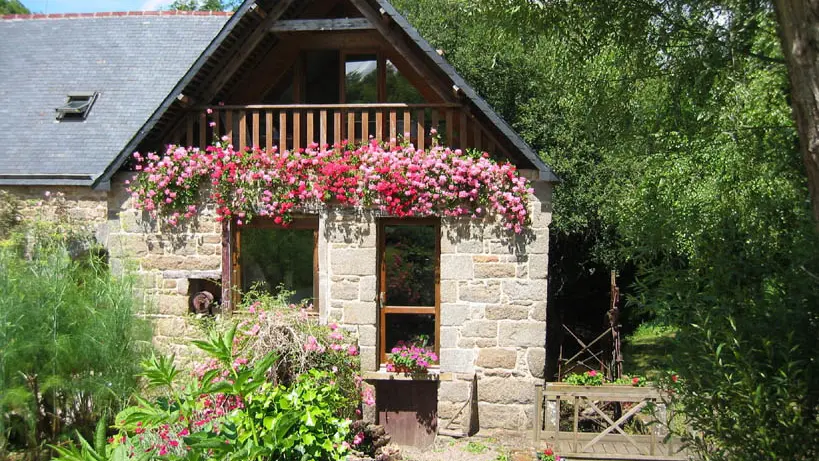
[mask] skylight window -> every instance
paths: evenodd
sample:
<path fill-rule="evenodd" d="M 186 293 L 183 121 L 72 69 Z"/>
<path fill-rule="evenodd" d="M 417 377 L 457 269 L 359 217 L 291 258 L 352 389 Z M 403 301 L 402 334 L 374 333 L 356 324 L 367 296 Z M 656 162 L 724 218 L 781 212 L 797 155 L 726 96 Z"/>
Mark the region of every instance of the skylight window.
<path fill-rule="evenodd" d="M 95 91 L 94 93 L 76 94 L 69 94 L 66 103 L 62 106 L 55 109 L 57 113 L 57 120 L 85 120 L 90 110 L 98 95 Z"/>

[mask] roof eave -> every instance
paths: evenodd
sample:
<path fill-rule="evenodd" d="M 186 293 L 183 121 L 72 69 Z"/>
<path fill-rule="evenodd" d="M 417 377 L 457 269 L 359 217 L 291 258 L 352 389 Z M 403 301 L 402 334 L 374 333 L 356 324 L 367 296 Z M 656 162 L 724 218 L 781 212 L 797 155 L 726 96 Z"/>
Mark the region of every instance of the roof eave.
<path fill-rule="evenodd" d="M 131 140 L 119 153 L 111 163 L 93 180 L 91 187 L 95 189 L 105 188 L 113 176 L 123 165 L 132 151 L 136 149 L 150 132 L 162 116 L 171 106 L 210 57 L 219 47 L 245 15 L 255 7 L 256 2 L 246 0 L 230 18 L 204 51 L 200 55 L 191 67 L 179 81 L 159 106 Z"/>

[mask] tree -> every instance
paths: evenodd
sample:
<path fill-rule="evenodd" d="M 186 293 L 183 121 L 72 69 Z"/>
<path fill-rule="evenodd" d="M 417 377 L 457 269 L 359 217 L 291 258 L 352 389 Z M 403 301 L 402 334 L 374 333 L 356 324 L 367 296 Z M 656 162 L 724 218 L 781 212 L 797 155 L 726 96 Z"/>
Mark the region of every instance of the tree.
<path fill-rule="evenodd" d="M 0 0 L 0 15 L 7 14 L 30 14 L 31 12 L 18 0 Z"/>
<path fill-rule="evenodd" d="M 819 6 L 816 1 L 802 0 L 775 0 L 774 4 L 779 22 L 779 32 L 790 78 L 793 113 L 800 139 L 800 147 L 807 174 L 814 219 L 819 227 L 819 87 L 815 84 L 819 78 Z"/>
<path fill-rule="evenodd" d="M 819 448 L 819 368 L 815 356 L 819 326 L 818 295 L 819 254 L 798 141 L 788 101 L 788 77 L 776 32 L 776 17 L 770 0 L 681 1 L 677 0 L 492 0 L 394 1 L 476 88 L 529 142 L 564 181 L 555 188 L 550 260 L 550 290 L 565 290 L 549 298 L 549 319 L 570 314 L 581 304 L 571 298 L 593 289 L 591 271 L 634 269 L 637 282 L 625 288 L 630 310 L 680 327 L 673 366 L 685 382 L 680 404 L 700 435 L 693 442 L 706 459 L 816 459 Z"/>
<path fill-rule="evenodd" d="M 169 7 L 170 10 L 190 11 L 235 11 L 241 3 L 241 0 L 175 0 Z"/>

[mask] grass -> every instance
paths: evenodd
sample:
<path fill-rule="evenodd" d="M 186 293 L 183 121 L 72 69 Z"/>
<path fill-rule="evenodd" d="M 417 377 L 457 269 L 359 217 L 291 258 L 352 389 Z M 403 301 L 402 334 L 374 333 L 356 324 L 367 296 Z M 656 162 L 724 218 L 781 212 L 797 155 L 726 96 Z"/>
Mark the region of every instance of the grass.
<path fill-rule="evenodd" d="M 673 327 L 652 322 L 642 324 L 630 335 L 626 337 L 623 344 L 624 372 L 628 375 L 640 375 L 651 379 L 670 369 L 671 355 L 677 330 Z"/>
<path fill-rule="evenodd" d="M 480 454 L 488 450 L 488 446 L 480 442 L 474 441 L 470 441 L 464 448 L 464 450 L 470 453 L 476 454 Z"/>

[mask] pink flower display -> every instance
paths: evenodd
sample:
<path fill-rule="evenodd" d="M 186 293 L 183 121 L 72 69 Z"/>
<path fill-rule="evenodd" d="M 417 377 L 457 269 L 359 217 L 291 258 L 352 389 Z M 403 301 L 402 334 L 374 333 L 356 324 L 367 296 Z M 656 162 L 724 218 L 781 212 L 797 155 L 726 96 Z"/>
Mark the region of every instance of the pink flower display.
<path fill-rule="evenodd" d="M 520 233 L 529 220 L 527 197 L 532 191 L 527 180 L 519 176 L 515 165 L 493 161 L 486 153 L 469 153 L 438 146 L 418 151 L 412 145 L 390 144 L 382 145 L 374 140 L 357 147 L 345 141 L 331 147 L 314 144 L 296 151 L 263 150 L 257 147 L 236 150 L 224 140 L 204 149 L 170 145 L 161 156 L 156 153 L 133 154 L 134 169 L 138 172 L 129 187 L 135 207 L 163 217 L 167 224 L 176 225 L 195 216 L 202 209 L 200 191 L 209 186 L 209 200 L 214 203 L 218 221 L 233 219 L 246 223 L 256 216 L 267 217 L 280 224 L 290 223 L 293 213 L 306 204 L 317 203 L 356 207 L 372 207 L 395 217 L 466 216 L 478 218 L 488 215 L 498 216 L 509 230 Z"/>

